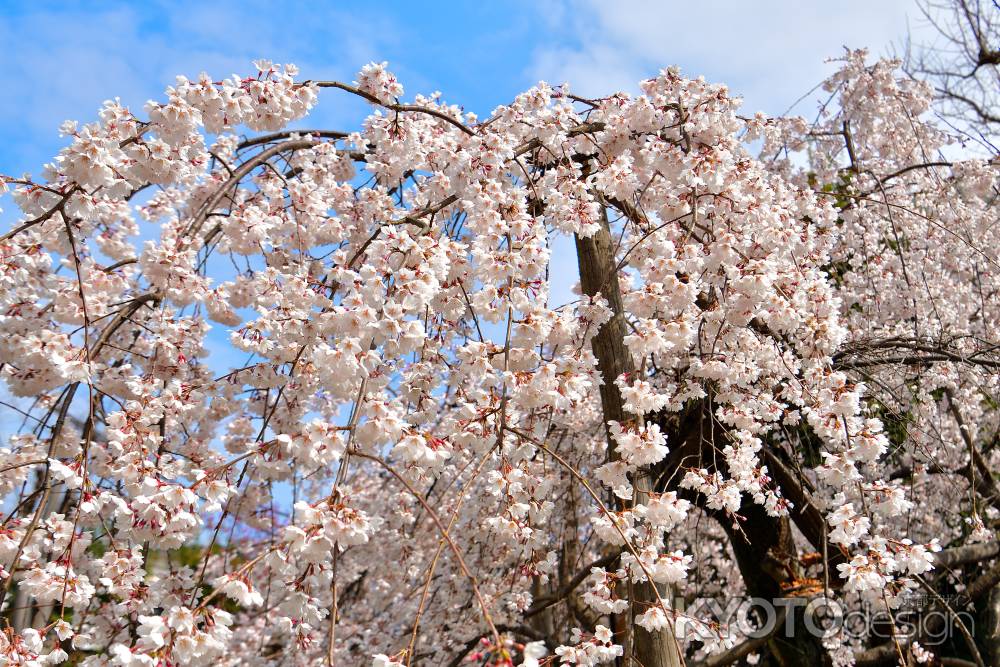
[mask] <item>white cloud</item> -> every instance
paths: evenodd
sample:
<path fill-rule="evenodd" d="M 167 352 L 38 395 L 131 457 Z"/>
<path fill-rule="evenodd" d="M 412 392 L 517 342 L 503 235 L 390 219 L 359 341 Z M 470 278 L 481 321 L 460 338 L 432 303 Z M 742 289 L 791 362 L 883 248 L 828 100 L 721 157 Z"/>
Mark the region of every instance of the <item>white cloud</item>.
<path fill-rule="evenodd" d="M 569 81 L 572 88 L 583 95 L 602 95 L 619 90 L 634 91 L 639 80 L 653 76 L 664 67 L 678 64 L 687 76 L 703 75 L 711 81 L 727 83 L 735 93 L 744 97 L 746 110 L 779 114 L 834 69 L 823 60 L 843 54 L 843 47 L 869 47 L 874 55 L 886 55 L 906 38 L 908 18 L 919 15 L 912 0 L 841 0 L 835 3 L 802 2 L 798 0 L 761 0 L 753 2 L 621 0 L 613 2 L 597 0 L 567 0 L 548 16 L 553 31 L 574 35 L 574 43 L 542 47 L 535 52 L 530 75 L 556 83 Z"/>

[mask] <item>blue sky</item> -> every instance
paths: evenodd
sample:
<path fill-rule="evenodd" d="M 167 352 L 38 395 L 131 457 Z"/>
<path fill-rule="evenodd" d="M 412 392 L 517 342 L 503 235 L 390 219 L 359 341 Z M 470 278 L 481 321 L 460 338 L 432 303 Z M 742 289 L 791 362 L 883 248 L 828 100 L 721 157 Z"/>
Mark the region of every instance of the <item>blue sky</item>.
<path fill-rule="evenodd" d="M 746 98 L 747 110 L 780 113 L 831 70 L 823 59 L 839 54 L 844 46 L 869 46 L 875 54 L 888 53 L 920 18 L 912 0 L 841 0 L 837 3 L 764 0 L 736 2 L 710 1 L 575 0 L 484 2 L 265 2 L 257 0 L 202 2 L 148 0 L 128 3 L 0 1 L 0 49 L 5 64 L 0 105 L 0 173 L 36 172 L 63 145 L 56 128 L 65 119 L 92 121 L 102 100 L 117 96 L 138 111 L 147 99 L 158 98 L 177 73 L 195 77 L 202 69 L 217 77 L 250 71 L 250 60 L 260 57 L 299 64 L 304 77 L 352 80 L 359 67 L 370 60 L 387 60 L 411 93 L 441 90 L 446 99 L 483 114 L 542 79 L 558 84 L 568 80 L 576 92 L 595 94 L 634 88 L 636 82 L 674 63 L 688 73 L 727 83 Z M 365 109 L 328 90 L 308 126 L 352 127 Z"/>

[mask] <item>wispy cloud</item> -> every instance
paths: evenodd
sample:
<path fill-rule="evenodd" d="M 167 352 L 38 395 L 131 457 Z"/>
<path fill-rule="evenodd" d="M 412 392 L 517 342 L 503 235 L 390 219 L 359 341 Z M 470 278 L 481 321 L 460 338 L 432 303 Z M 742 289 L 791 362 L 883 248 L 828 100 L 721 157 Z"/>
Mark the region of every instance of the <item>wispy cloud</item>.
<path fill-rule="evenodd" d="M 218 77 L 249 73 L 251 60 L 262 56 L 280 62 L 294 62 L 314 76 L 351 79 L 361 64 L 377 57 L 395 37 L 392 21 L 369 12 L 344 12 L 333 6 L 289 3 L 281 6 L 258 1 L 236 2 L 228 0 L 214 3 L 187 2 L 155 3 L 95 9 L 76 5 L 28 5 L 18 11 L 7 9 L 0 27 L 0 40 L 5 59 L 4 92 L 0 99 L 0 120 L 5 142 L 0 171 L 36 170 L 58 144 L 55 130 L 64 119 L 93 120 L 102 101 L 115 97 L 138 109 L 150 98 L 158 99 L 177 74 L 195 76 L 205 70 Z M 328 105 L 314 121 L 332 120 L 337 108 Z"/>
<path fill-rule="evenodd" d="M 845 47 L 869 47 L 875 56 L 889 53 L 894 44 L 901 44 L 906 35 L 908 16 L 917 14 L 913 0 L 842 0 L 836 3 L 765 0 L 751 2 L 623 0 L 608 2 L 597 0 L 568 0 L 559 5 L 549 20 L 574 38 L 572 42 L 538 47 L 529 71 L 537 77 L 560 83 L 564 80 L 580 93 L 596 95 L 618 90 L 635 90 L 637 81 L 655 75 L 663 66 L 679 65 L 687 76 L 703 75 L 709 80 L 726 82 L 735 93 L 744 97 L 747 110 L 779 114 L 832 70 L 823 60 L 840 55 Z"/>

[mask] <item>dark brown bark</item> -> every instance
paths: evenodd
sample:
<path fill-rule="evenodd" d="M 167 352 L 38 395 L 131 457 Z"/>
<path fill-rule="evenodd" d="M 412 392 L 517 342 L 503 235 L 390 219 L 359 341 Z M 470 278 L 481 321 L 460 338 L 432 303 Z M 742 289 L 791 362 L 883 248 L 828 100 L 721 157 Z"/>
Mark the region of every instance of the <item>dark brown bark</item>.
<path fill-rule="evenodd" d="M 623 340 L 627 332 L 610 228 L 606 216 L 602 227 L 593 237 L 576 239 L 582 292 L 589 296 L 602 295 L 614 314 L 591 341 L 603 382 L 600 391 L 604 419 L 625 422 L 641 418 L 625 412 L 621 395 L 614 381 L 619 375 L 635 373 L 635 363 Z M 749 595 L 767 599 L 781 598 L 793 579 L 797 577 L 797 553 L 789 517 L 769 517 L 763 508 L 748 501 L 741 509 L 738 525 L 729 517 L 711 512 L 727 532 Z M 710 404 L 706 403 L 686 410 L 682 415 L 651 415 L 666 435 L 671 451 L 667 458 L 653 470 L 642 471 L 633 481 L 637 498 L 651 490 L 675 489 L 683 474 L 683 467 L 704 467 L 726 473 L 721 455 L 715 456 L 725 445 L 725 436 L 716 429 L 714 445 L 705 433 L 712 418 Z M 789 489 L 796 507 L 794 519 L 808 539 L 819 548 L 825 538 L 823 519 L 793 475 L 773 454 L 768 459 L 780 487 Z M 822 664 L 824 652 L 818 641 L 806 635 L 801 619 L 796 620 L 799 636 L 786 638 L 779 632 L 769 641 L 770 652 L 777 665 Z M 679 647 L 667 631 L 653 635 L 640 628 L 634 632 L 632 649 L 639 663 L 647 667 L 674 667 L 682 663 Z M 633 587 L 633 617 L 657 598 L 650 585 Z M 606 429 L 610 460 L 617 458 L 613 440 Z M 615 631 L 622 631 L 621 619 L 616 619 Z M 840 556 L 831 550 L 830 556 Z"/>
<path fill-rule="evenodd" d="M 770 517 L 763 507 L 745 498 L 736 518 L 705 506 L 703 496 L 678 488 L 683 473 L 679 468 L 702 467 L 729 476 L 721 451 L 727 445 L 725 435 L 717 427 L 713 434 L 708 425 L 712 419 L 710 404 L 705 403 L 688 409 L 681 415 L 654 415 L 671 446 L 670 452 L 658 470 L 657 491 L 673 490 L 697 505 L 707 514 L 715 519 L 726 532 L 749 596 L 769 600 L 781 599 L 800 575 L 791 522 L 788 516 Z M 803 607 L 797 607 L 794 622 L 795 636 L 785 638 L 784 627 L 777 630 L 766 643 L 774 664 L 783 666 L 806 665 L 822 665 L 825 652 L 817 639 L 808 635 L 801 617 Z"/>

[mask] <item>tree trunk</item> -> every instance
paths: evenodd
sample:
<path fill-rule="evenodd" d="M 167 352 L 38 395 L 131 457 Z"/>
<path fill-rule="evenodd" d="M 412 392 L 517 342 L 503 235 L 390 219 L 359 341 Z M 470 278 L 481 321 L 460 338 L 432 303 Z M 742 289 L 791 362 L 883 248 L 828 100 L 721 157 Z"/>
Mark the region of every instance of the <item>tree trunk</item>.
<path fill-rule="evenodd" d="M 609 224 L 605 213 L 601 229 L 591 238 L 576 238 L 576 244 L 582 292 L 590 297 L 600 293 L 609 303 L 613 316 L 591 341 L 603 383 L 600 390 L 604 419 L 622 422 L 643 417 L 625 412 L 620 391 L 613 381 L 622 374 L 635 372 L 635 362 L 623 342 L 627 331 Z M 746 501 L 741 511 L 744 517 L 740 530 L 734 530 L 731 519 L 716 517 L 727 531 L 749 595 L 769 599 L 781 598 L 783 585 L 796 576 L 795 547 L 788 518 L 772 518 L 759 506 Z M 716 458 L 703 452 L 704 440 L 701 436 L 702 420 L 710 406 L 704 405 L 664 421 L 661 425 L 671 446 L 671 455 L 655 471 L 643 470 L 633 481 L 637 498 L 655 488 L 657 478 L 678 481 L 678 476 L 673 474 L 682 461 L 708 463 Z M 676 667 L 682 663 L 678 644 L 669 631 L 652 634 L 639 627 L 626 635 L 633 636 L 632 649 L 637 662 L 645 667 Z M 795 618 L 796 637 L 786 638 L 779 631 L 768 644 L 778 665 L 821 664 L 824 652 L 818 641 L 805 633 L 802 618 Z M 635 627 L 634 618 L 656 599 L 651 582 L 632 586 L 631 628 Z M 617 459 L 615 446 L 605 423 L 609 460 Z M 670 591 L 660 590 L 661 597 L 669 600 Z M 614 627 L 619 632 L 626 628 Z"/>
<path fill-rule="evenodd" d="M 625 412 L 620 391 L 613 381 L 622 374 L 635 372 L 634 360 L 624 344 L 626 327 L 609 223 L 604 210 L 602 227 L 590 238 L 576 238 L 576 244 L 582 291 L 590 297 L 600 293 L 609 303 L 613 316 L 592 339 L 592 347 L 602 379 L 600 391 L 610 461 L 618 458 L 607 424 L 609 420 L 623 422 L 639 417 Z M 634 618 L 645 610 L 647 604 L 656 600 L 652 582 L 632 586 L 631 614 L 629 619 L 618 618 L 615 622 L 628 626 L 613 628 L 634 639 L 626 643 L 625 665 L 631 665 L 633 654 L 636 662 L 644 667 L 679 667 L 682 663 L 678 643 L 669 631 L 650 633 L 641 628 L 635 629 Z M 649 491 L 653 484 L 647 471 L 639 474 L 633 481 L 636 495 Z M 661 594 L 666 597 L 668 593 L 665 589 Z"/>
<path fill-rule="evenodd" d="M 746 496 L 739 510 L 739 519 L 720 511 L 706 508 L 703 496 L 679 487 L 681 476 L 677 471 L 681 467 L 700 467 L 729 476 L 723 457 L 714 456 L 708 434 L 712 406 L 706 401 L 678 413 L 658 413 L 650 416 L 666 435 L 670 452 L 656 469 L 658 484 L 654 492 L 674 491 L 697 506 L 725 530 L 746 588 L 746 596 L 777 602 L 775 612 L 780 614 L 786 589 L 800 574 L 791 520 L 789 516 L 773 517 Z M 788 622 L 795 635 L 786 638 L 784 624 L 765 642 L 771 659 L 761 664 L 787 666 L 824 664 L 825 652 L 819 639 L 809 634 L 803 620 L 804 605 L 794 605 L 789 609 L 795 614 Z M 727 444 L 725 434 L 716 429 L 713 435 L 716 449 L 721 449 Z"/>
<path fill-rule="evenodd" d="M 987 623 L 984 634 L 985 656 L 989 664 L 1000 665 L 1000 587 L 993 587 L 987 597 L 986 607 L 986 619 Z"/>

